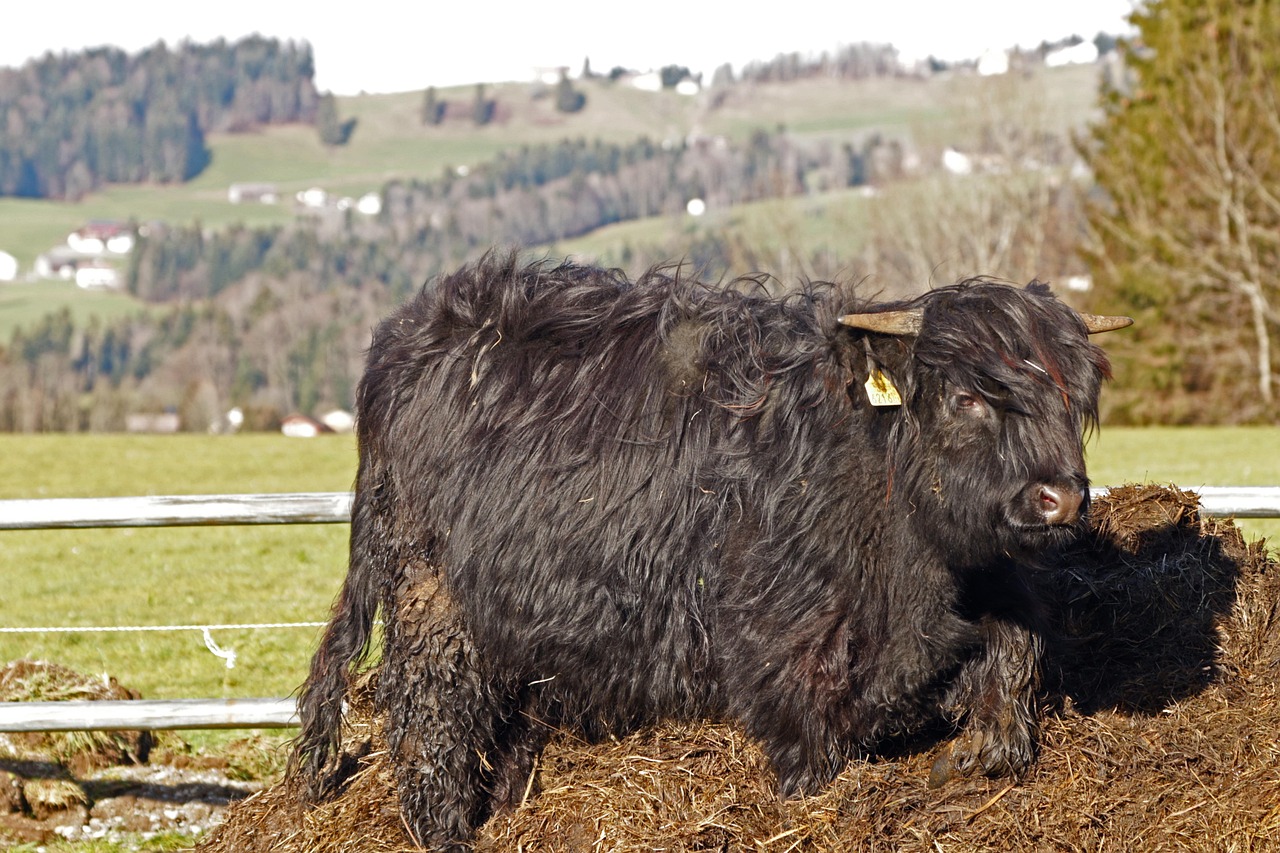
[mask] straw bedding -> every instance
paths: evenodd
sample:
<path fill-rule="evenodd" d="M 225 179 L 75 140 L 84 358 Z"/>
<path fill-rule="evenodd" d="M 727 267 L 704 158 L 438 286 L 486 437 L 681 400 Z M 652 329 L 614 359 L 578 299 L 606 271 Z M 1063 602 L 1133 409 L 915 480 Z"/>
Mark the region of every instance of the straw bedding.
<path fill-rule="evenodd" d="M 761 751 L 729 725 L 658 726 L 617 742 L 589 745 L 563 733 L 545 750 L 522 806 L 487 823 L 476 842 L 477 851 L 929 851 L 1280 850 L 1280 568 L 1257 543 L 1246 544 L 1232 523 L 1202 518 L 1194 494 L 1170 488 L 1129 485 L 1094 504 L 1091 534 L 1045 575 L 1059 634 L 1049 645 L 1045 676 L 1045 718 L 1038 761 L 1023 779 L 963 778 L 930 788 L 930 768 L 942 745 L 940 738 L 925 738 L 872 761 L 854 761 L 821 796 L 781 801 Z M 398 851 L 415 849 L 400 821 L 392 778 L 369 701 L 375 670 L 357 692 L 344 745 L 351 774 L 340 796 L 312 808 L 302 805 L 298 780 L 287 779 L 231 808 L 226 822 L 198 847 L 204 851 Z"/>

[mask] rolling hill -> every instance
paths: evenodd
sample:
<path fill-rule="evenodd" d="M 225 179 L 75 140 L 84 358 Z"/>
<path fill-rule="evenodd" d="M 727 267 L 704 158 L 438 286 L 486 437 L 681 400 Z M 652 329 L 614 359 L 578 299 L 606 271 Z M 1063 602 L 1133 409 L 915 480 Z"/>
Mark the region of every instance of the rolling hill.
<path fill-rule="evenodd" d="M 315 186 L 334 194 L 355 197 L 378 190 L 391 178 L 438 177 L 443 171 L 480 163 L 507 149 L 577 138 L 623 143 L 645 136 L 656 141 L 686 139 L 690 134 L 745 139 L 756 129 L 783 126 L 798 139 L 836 145 L 875 133 L 904 139 L 923 149 L 939 148 L 976 103 L 1016 96 L 1014 89 L 1036 86 L 1049 125 L 1063 131 L 1081 127 L 1091 113 L 1097 82 L 1096 66 L 1037 70 L 1026 78 L 984 78 L 962 75 L 846 81 L 817 78 L 782 83 L 744 84 L 687 97 L 671 91 L 645 92 L 619 82 L 592 80 L 579 84 L 588 101 L 581 113 L 557 113 L 548 87 L 540 84 L 508 84 L 487 88 L 486 95 L 499 103 L 495 121 L 483 127 L 459 117 L 433 127 L 420 123 L 423 92 L 339 98 L 340 114 L 358 120 L 350 144 L 335 148 L 323 147 L 313 126 L 273 126 L 251 133 L 210 135 L 211 163 L 197 178 L 179 185 L 114 185 L 74 203 L 0 197 L 0 250 L 10 252 L 26 270 L 40 254 L 87 221 L 98 219 L 198 223 L 213 229 L 233 223 L 282 224 L 293 220 L 293 194 Z M 231 204 L 226 193 L 232 183 L 273 183 L 283 200 L 275 205 Z M 476 97 L 474 87 L 459 87 L 437 93 L 452 104 L 467 105 Z"/>

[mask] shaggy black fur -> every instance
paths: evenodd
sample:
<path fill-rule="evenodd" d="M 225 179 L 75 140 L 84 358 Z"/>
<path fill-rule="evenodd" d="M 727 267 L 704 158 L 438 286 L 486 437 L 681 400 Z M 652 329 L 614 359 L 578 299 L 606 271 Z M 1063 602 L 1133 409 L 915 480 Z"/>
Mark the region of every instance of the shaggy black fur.
<path fill-rule="evenodd" d="M 358 397 L 360 455 L 348 574 L 301 697 L 302 732 L 292 760 L 320 797 L 333 785 L 343 702 L 353 670 L 365 662 L 376 612 L 386 619 L 380 691 L 404 818 L 422 844 L 458 848 L 494 810 L 518 803 L 550 726 L 566 725 L 595 738 L 667 718 L 734 718 L 765 747 L 785 795 L 813 791 L 833 779 L 848 759 L 945 717 L 962 728 L 944 772 L 1017 773 L 1034 758 L 1040 622 L 1026 574 L 1039 554 L 1074 537 L 1085 510 L 1047 524 L 1043 490 L 1086 491 L 1082 444 L 1108 366 L 1078 317 L 1035 282 L 1024 290 L 978 280 L 932 291 L 909 305 L 925 309 L 921 333 L 898 337 L 843 328 L 836 319 L 848 311 L 879 310 L 826 283 L 774 299 L 755 281 L 713 288 L 658 270 L 633 283 L 615 271 L 491 258 L 430 285 L 377 327 Z M 872 408 L 862 385 L 876 368 L 893 378 L 905 405 Z"/>

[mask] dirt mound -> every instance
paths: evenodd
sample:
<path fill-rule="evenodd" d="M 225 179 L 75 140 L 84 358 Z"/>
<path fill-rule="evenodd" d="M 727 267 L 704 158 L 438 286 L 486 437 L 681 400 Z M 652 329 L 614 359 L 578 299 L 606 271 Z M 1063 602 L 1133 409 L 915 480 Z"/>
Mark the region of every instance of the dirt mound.
<path fill-rule="evenodd" d="M 157 739 L 150 732 L 68 732 L 64 733 L 0 733 L 0 848 L 12 843 L 46 843 L 59 838 L 71 840 L 112 839 L 123 834 L 172 830 L 199 833 L 218 821 L 229 803 L 249 795 L 261 785 L 231 780 L 226 772 L 231 762 L 223 758 L 210 760 L 190 755 L 189 747 L 170 732 Z M 0 701 L 121 700 L 139 698 L 139 694 L 107 676 L 89 676 L 50 662 L 22 660 L 0 666 Z"/>
<path fill-rule="evenodd" d="M 1280 700 L 1280 569 L 1258 545 L 1247 546 L 1232 523 L 1201 518 L 1194 494 L 1155 487 L 1124 487 L 1095 505 L 1092 536 L 1057 559 L 1043 579 L 1059 624 L 1046 661 L 1047 712 L 1038 762 L 1022 780 L 959 779 L 935 790 L 926 784 L 938 742 L 912 744 L 895 756 L 853 763 L 820 797 L 780 801 L 763 754 L 731 726 L 662 726 L 615 743 L 588 745 L 562 734 L 545 751 L 525 802 L 511 814 L 490 820 L 475 843 L 477 851 L 895 850 L 1280 850 Z M 404 832 L 367 682 L 356 697 L 344 745 L 352 771 L 340 796 L 314 808 L 303 807 L 296 780 L 286 780 L 231 808 L 226 822 L 199 849 L 212 853 L 224 851 L 406 851 L 416 849 Z"/>
<path fill-rule="evenodd" d="M 114 764 L 144 762 L 154 742 L 149 732 L 60 732 L 56 733 L 0 733 L 0 754 L 12 758 L 41 758 L 65 765 L 74 772 L 80 773 Z M 89 676 L 50 662 L 19 659 L 0 668 L 0 701 L 128 700 L 140 698 L 138 692 L 125 688 L 109 676 Z"/>

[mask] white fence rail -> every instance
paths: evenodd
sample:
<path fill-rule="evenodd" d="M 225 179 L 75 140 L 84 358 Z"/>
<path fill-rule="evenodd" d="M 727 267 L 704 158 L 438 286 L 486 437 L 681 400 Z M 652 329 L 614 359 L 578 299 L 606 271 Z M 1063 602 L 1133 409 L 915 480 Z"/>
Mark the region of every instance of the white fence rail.
<path fill-rule="evenodd" d="M 242 698 L 233 699 L 131 700 L 10 702 L 0 703 L 0 732 L 118 731 L 237 728 L 278 728 L 298 726 L 295 701 L 290 698 Z"/>
<path fill-rule="evenodd" d="M 0 501 L 0 530 L 89 528 L 324 523 L 349 522 L 352 498 L 349 492 L 302 493 L 41 499 Z"/>
<path fill-rule="evenodd" d="M 352 497 L 350 492 L 301 493 L 42 499 L 0 501 L 0 530 L 67 529 L 105 527 L 151 527 L 320 523 L 349 523 Z M 1204 486 L 1193 490 L 1199 495 L 1202 511 L 1211 517 L 1280 518 L 1280 486 L 1266 487 Z M 1105 494 L 1106 488 L 1094 488 L 1094 496 Z"/>
<path fill-rule="evenodd" d="M 1258 518 L 1280 518 L 1280 486 L 1265 487 L 1249 486 L 1202 486 L 1188 490 L 1198 493 L 1202 513 L 1215 517 Z M 1107 489 L 1095 489 L 1094 494 L 1105 493 Z"/>
<path fill-rule="evenodd" d="M 72 529 L 102 527 L 145 527 L 349 522 L 352 497 L 348 492 L 11 500 L 0 501 L 0 530 Z M 297 726 L 295 701 L 287 698 L 247 698 L 243 699 L 209 699 L 45 702 L 0 702 L 0 731 L 148 730 L 200 728 L 265 728 Z M 1280 487 L 1207 487 L 1196 488 L 1205 515 L 1247 518 L 1280 518 Z M 1106 489 L 1094 489 L 1095 496 L 1106 493 Z"/>

